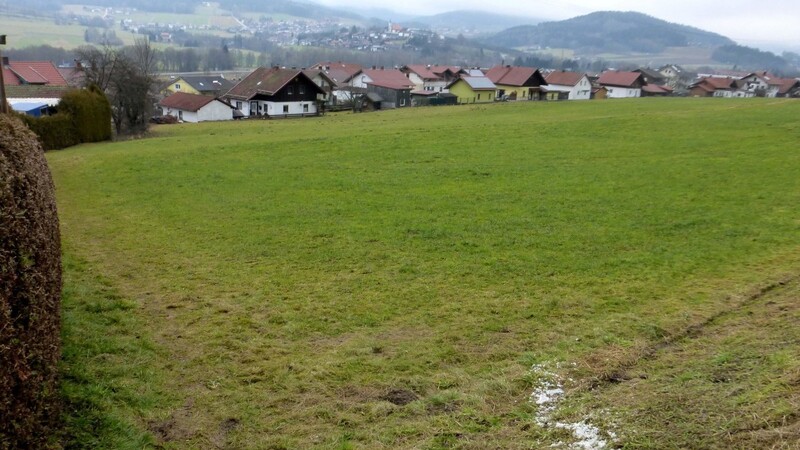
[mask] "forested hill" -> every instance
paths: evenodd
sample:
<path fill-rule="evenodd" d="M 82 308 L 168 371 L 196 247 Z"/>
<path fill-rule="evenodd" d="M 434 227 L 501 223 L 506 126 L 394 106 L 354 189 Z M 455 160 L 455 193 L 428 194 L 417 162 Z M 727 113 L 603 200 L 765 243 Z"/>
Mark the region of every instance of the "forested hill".
<path fill-rule="evenodd" d="M 658 53 L 669 47 L 680 47 L 695 46 L 712 48 L 735 43 L 726 37 L 693 27 L 668 22 L 644 14 L 633 12 L 611 12 L 607 11 L 594 13 L 558 22 L 546 22 L 533 26 L 520 26 L 508 29 L 486 40 L 487 43 L 507 47 L 534 47 L 567 48 L 582 52 L 605 53 Z"/>

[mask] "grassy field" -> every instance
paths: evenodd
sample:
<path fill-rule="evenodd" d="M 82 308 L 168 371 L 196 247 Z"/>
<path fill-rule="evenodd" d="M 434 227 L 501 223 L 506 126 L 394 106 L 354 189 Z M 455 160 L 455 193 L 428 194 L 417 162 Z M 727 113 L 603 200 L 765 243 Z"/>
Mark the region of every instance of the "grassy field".
<path fill-rule="evenodd" d="M 799 438 L 800 354 L 797 291 L 800 268 L 800 102 L 774 100 L 643 99 L 631 101 L 508 104 L 414 109 L 285 121 L 256 121 L 159 127 L 145 140 L 82 146 L 48 154 L 57 187 L 65 250 L 65 384 L 69 448 L 436 448 L 565 448 L 581 439 L 566 424 L 591 424 L 606 443 L 634 448 L 752 448 L 753 443 L 789 447 Z M 553 385 L 567 392 L 555 402 L 538 405 L 531 395 Z"/>
<path fill-rule="evenodd" d="M 7 35 L 8 48 L 21 48 L 45 44 L 68 49 L 75 48 L 85 44 L 84 35 L 86 28 L 78 25 L 56 25 L 51 19 L 41 18 L 25 18 L 0 15 L 0 30 Z M 125 38 L 121 32 L 119 38 Z"/>

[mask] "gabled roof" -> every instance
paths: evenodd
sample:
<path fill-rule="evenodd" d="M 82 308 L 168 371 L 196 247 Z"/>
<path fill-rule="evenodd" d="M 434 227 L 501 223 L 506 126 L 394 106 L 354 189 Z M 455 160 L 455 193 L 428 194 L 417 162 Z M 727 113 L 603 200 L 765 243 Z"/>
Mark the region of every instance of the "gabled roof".
<path fill-rule="evenodd" d="M 461 67 L 457 66 L 443 66 L 433 65 L 430 69 L 433 73 L 441 77 L 453 76 L 457 76 L 459 74 L 463 71 Z"/>
<path fill-rule="evenodd" d="M 336 62 L 321 62 L 311 66 L 311 69 L 318 69 L 324 72 L 338 85 L 346 84 L 363 71 L 363 67 L 358 64 L 344 63 L 340 61 Z"/>
<path fill-rule="evenodd" d="M 784 95 L 797 88 L 800 88 L 800 79 L 782 79 L 783 83 L 780 85 L 778 93 Z"/>
<path fill-rule="evenodd" d="M 67 82 L 52 62 L 48 61 L 10 61 L 8 65 L 3 67 L 3 73 L 4 83 L 6 86 L 17 85 L 39 85 L 68 86 Z"/>
<path fill-rule="evenodd" d="M 396 90 L 414 89 L 415 85 L 407 78 L 405 74 L 398 70 L 394 69 L 367 69 L 362 72 L 373 81 L 367 83 L 367 84 Z"/>
<path fill-rule="evenodd" d="M 261 67 L 254 71 L 229 90 L 225 96 L 241 100 L 248 100 L 259 94 L 263 95 L 272 96 L 277 93 L 293 80 L 298 77 L 304 78 L 312 84 L 318 91 L 318 93 L 325 94 L 325 92 L 310 79 L 302 70 L 296 69 L 287 69 L 275 67 L 271 68 Z"/>
<path fill-rule="evenodd" d="M 578 84 L 586 75 L 582 73 L 563 71 L 554 71 L 546 75 L 545 78 L 548 84 L 560 85 L 567 86 L 574 86 Z"/>
<path fill-rule="evenodd" d="M 426 81 L 439 81 L 443 78 L 441 76 L 433 72 L 433 67 L 429 65 L 407 65 L 402 67 L 400 71 L 407 72 L 411 72 L 417 74 L 421 78 Z"/>
<path fill-rule="evenodd" d="M 638 83 L 644 85 L 643 75 L 637 72 L 607 71 L 602 73 L 598 79 L 598 83 L 601 85 L 623 87 L 634 87 Z"/>
<path fill-rule="evenodd" d="M 698 87 L 707 91 L 711 92 L 715 90 L 719 90 L 736 89 L 738 86 L 736 79 L 727 77 L 705 77 L 690 86 L 691 88 Z"/>
<path fill-rule="evenodd" d="M 196 90 L 200 92 L 226 92 L 234 86 L 234 83 L 221 76 L 182 76 L 179 78 L 191 86 Z M 173 83 L 178 80 L 173 80 Z"/>
<path fill-rule="evenodd" d="M 494 66 L 486 73 L 486 77 L 490 79 L 493 83 L 500 85 L 513 86 L 537 86 L 547 83 L 541 73 L 537 68 L 512 66 Z"/>
<path fill-rule="evenodd" d="M 160 102 L 159 103 L 160 106 L 187 111 L 196 112 L 212 102 L 219 101 L 229 106 L 228 104 L 216 98 L 209 96 L 192 94 L 181 92 L 177 92 L 167 97 Z"/>
<path fill-rule="evenodd" d="M 471 77 L 467 76 L 454 81 L 448 87 L 452 86 L 460 81 L 464 81 L 471 89 L 475 91 L 480 90 L 496 90 L 497 86 L 487 77 Z"/>
<path fill-rule="evenodd" d="M 318 76 L 322 78 L 327 81 L 331 85 L 335 85 L 336 83 L 326 72 L 320 69 L 304 69 L 303 72 L 309 79 L 313 79 Z"/>

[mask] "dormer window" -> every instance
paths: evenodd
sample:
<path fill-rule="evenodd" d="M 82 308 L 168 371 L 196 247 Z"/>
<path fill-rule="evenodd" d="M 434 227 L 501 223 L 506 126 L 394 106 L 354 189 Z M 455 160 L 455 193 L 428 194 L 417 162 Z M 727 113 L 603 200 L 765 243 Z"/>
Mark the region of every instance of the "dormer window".
<path fill-rule="evenodd" d="M 181 89 L 181 85 L 178 83 L 176 83 L 175 86 L 175 90 L 180 91 Z"/>

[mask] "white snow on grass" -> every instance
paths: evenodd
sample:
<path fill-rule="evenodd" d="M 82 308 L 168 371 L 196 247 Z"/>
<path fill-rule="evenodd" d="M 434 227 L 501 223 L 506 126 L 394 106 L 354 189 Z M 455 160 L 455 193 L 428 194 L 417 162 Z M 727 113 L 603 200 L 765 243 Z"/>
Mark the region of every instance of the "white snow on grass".
<path fill-rule="evenodd" d="M 538 384 L 531 394 L 530 401 L 536 404 L 538 408 L 535 420 L 538 425 L 544 428 L 551 427 L 570 431 L 576 441 L 570 444 L 567 448 L 585 450 L 602 450 L 608 448 L 609 442 L 603 437 L 603 433 L 586 418 L 578 423 L 554 421 L 552 416 L 565 394 L 562 378 L 545 364 L 537 364 L 531 367 L 532 373 L 538 377 Z M 609 431 L 608 435 L 614 440 L 615 435 Z M 561 365 L 556 363 L 556 369 L 560 369 Z M 556 448 L 564 443 L 555 443 Z"/>

